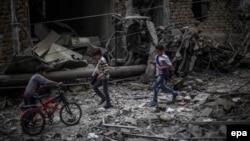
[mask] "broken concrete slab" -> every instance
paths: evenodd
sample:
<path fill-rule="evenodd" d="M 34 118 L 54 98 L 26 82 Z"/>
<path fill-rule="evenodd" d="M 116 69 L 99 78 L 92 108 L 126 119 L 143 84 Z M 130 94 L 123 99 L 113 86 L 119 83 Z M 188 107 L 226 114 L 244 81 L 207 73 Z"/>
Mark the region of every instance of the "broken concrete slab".
<path fill-rule="evenodd" d="M 207 108 L 209 107 L 206 108 L 200 112 L 202 113 L 199 114 L 199 116 L 204 117 L 210 117 L 213 110 L 212 108 Z"/>
<path fill-rule="evenodd" d="M 60 39 L 59 39 L 54 43 L 56 43 L 63 46 L 68 46 L 66 47 L 70 46 L 71 41 L 71 37 L 74 35 L 71 33 L 63 33 L 59 34 L 61 35 Z"/>
<path fill-rule="evenodd" d="M 50 71 L 57 71 L 65 69 L 74 69 L 78 68 L 87 67 L 88 65 L 87 61 L 85 60 L 64 60 L 50 64 L 53 66 L 51 70 L 50 68 Z"/>
<path fill-rule="evenodd" d="M 235 106 L 235 102 L 234 104 L 233 102 L 226 99 L 220 98 L 218 98 L 218 104 L 221 105 L 222 105 L 225 110 L 229 110 Z"/>
<path fill-rule="evenodd" d="M 42 56 L 49 50 L 53 42 L 54 44 L 61 36 L 54 31 L 51 31 L 46 37 L 45 39 L 44 39 L 34 46 L 34 51 L 37 55 L 41 57 Z"/>
<path fill-rule="evenodd" d="M 164 113 L 160 115 L 160 119 L 167 122 L 174 120 L 174 115 L 168 113 Z"/>
<path fill-rule="evenodd" d="M 130 106 L 126 105 L 125 106 L 122 111 L 122 114 L 126 115 L 130 113 L 131 113 L 131 109 L 132 109 Z"/>
<path fill-rule="evenodd" d="M 129 124 L 135 126 L 137 126 L 137 123 L 136 119 L 130 117 L 126 117 L 124 122 L 126 123 L 124 124 Z"/>
<path fill-rule="evenodd" d="M 72 37 L 71 40 L 71 47 L 75 48 L 79 47 L 83 47 L 86 46 L 84 47 L 91 45 L 97 46 L 101 46 L 101 44 L 99 38 L 100 37 L 94 36 L 90 37 Z"/>
<path fill-rule="evenodd" d="M 195 101 L 193 102 L 198 102 L 200 104 L 204 104 L 209 96 L 211 95 L 207 93 L 199 93 L 199 94 L 195 96 L 193 100 Z"/>
<path fill-rule="evenodd" d="M 82 60 L 83 56 L 82 55 L 67 48 L 62 46 L 55 43 L 52 43 L 52 44 L 48 52 L 45 56 L 45 58 L 44 56 L 45 61 L 50 62 L 58 60 Z"/>

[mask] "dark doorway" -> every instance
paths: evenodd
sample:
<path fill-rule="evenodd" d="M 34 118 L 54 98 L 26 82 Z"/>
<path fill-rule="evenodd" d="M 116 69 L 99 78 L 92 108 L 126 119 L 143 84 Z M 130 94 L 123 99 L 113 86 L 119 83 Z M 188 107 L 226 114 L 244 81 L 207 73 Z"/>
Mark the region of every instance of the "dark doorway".
<path fill-rule="evenodd" d="M 194 16 L 195 19 L 202 22 L 207 18 L 208 2 L 209 1 L 201 0 L 193 0 L 192 3 L 192 9 Z"/>

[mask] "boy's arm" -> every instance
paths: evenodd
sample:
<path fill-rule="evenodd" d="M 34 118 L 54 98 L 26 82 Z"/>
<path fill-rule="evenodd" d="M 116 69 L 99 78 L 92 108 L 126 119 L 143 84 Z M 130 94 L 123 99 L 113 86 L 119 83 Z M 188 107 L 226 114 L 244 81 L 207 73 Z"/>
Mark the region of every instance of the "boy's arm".
<path fill-rule="evenodd" d="M 157 63 L 155 61 L 151 60 L 150 59 L 149 63 L 155 65 Z"/>
<path fill-rule="evenodd" d="M 38 81 L 42 83 L 42 84 L 49 85 L 58 86 L 62 84 L 62 82 L 59 82 L 59 83 L 48 79 L 42 76 L 40 76 L 39 78 L 38 76 Z"/>

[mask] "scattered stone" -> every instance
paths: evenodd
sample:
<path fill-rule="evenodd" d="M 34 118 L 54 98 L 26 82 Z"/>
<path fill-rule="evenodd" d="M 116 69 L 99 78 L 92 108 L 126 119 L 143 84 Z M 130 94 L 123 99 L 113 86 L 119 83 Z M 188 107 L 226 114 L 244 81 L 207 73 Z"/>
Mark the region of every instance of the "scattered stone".
<path fill-rule="evenodd" d="M 60 140 L 62 139 L 62 137 L 61 133 L 55 133 L 53 137 L 53 139 Z"/>
<path fill-rule="evenodd" d="M 222 98 L 218 98 L 218 103 L 219 105 L 223 105 L 223 107 L 225 110 L 229 110 L 236 105 L 232 102 L 228 100 Z"/>
<path fill-rule="evenodd" d="M 188 92 L 191 92 L 193 88 L 192 87 L 191 85 L 187 86 L 182 89 Z"/>
<path fill-rule="evenodd" d="M 234 97 L 236 98 L 232 98 L 232 101 L 236 103 L 240 101 L 241 99 L 241 97 Z"/>
<path fill-rule="evenodd" d="M 187 91 L 181 91 L 180 90 L 179 95 L 184 96 L 186 96 L 188 94 Z"/>
<path fill-rule="evenodd" d="M 103 135 L 105 136 L 109 136 L 113 134 L 114 132 L 110 130 L 109 131 L 104 133 Z"/>
<path fill-rule="evenodd" d="M 159 118 L 154 114 L 153 115 L 149 115 L 148 118 L 150 124 L 153 124 L 159 122 Z"/>
<path fill-rule="evenodd" d="M 217 105 L 217 102 L 213 101 L 211 102 L 206 102 L 204 105 L 206 106 L 213 107 Z"/>
<path fill-rule="evenodd" d="M 219 128 L 219 132 L 222 136 L 226 136 L 227 134 L 227 126 L 224 125 Z"/>
<path fill-rule="evenodd" d="M 157 105 L 157 109 L 164 111 L 166 110 L 166 104 L 158 103 Z"/>
<path fill-rule="evenodd" d="M 202 84 L 203 82 L 203 80 L 198 78 L 196 78 L 195 81 L 199 83 L 197 84 Z"/>
<path fill-rule="evenodd" d="M 184 99 L 184 101 L 189 102 L 190 102 L 191 98 L 190 96 L 185 96 Z"/>
<path fill-rule="evenodd" d="M 164 113 L 160 115 L 160 119 L 164 121 L 172 121 L 174 119 L 174 115 L 168 113 Z"/>
<path fill-rule="evenodd" d="M 126 117 L 125 119 L 125 123 L 130 124 L 134 126 L 137 126 L 137 121 L 134 119 L 130 117 Z"/>
<path fill-rule="evenodd" d="M 189 125 L 188 128 L 188 130 L 192 136 L 197 137 L 201 137 L 202 135 L 202 131 L 199 126 L 193 125 Z"/>
<path fill-rule="evenodd" d="M 131 107 L 129 105 L 125 105 L 122 111 L 122 114 L 126 115 L 130 113 L 131 113 Z"/>
<path fill-rule="evenodd" d="M 205 93 L 202 93 L 198 94 L 196 97 L 195 95 L 194 102 L 198 102 L 200 104 L 204 104 L 209 96 L 211 95 L 206 93 Z"/>
<path fill-rule="evenodd" d="M 76 135 L 76 138 L 83 138 L 83 135 L 79 133 Z"/>
<path fill-rule="evenodd" d="M 175 111 L 175 109 L 171 108 L 167 108 L 166 112 L 171 114 L 172 113 L 176 112 Z"/>
<path fill-rule="evenodd" d="M 182 101 L 177 103 L 177 104 L 181 106 L 183 106 L 187 104 L 187 102 Z"/>
<path fill-rule="evenodd" d="M 121 128 L 121 132 L 126 133 L 130 133 L 130 129 L 125 128 Z"/>
<path fill-rule="evenodd" d="M 88 134 L 87 138 L 90 139 L 97 139 L 98 137 L 99 136 L 94 133 L 88 133 Z"/>
<path fill-rule="evenodd" d="M 176 101 L 179 102 L 183 100 L 183 96 L 178 95 L 176 98 Z"/>
<path fill-rule="evenodd" d="M 204 111 L 203 109 L 200 115 L 198 116 L 205 117 L 210 117 L 213 110 L 212 108 L 207 108 L 209 107 L 205 108 Z"/>

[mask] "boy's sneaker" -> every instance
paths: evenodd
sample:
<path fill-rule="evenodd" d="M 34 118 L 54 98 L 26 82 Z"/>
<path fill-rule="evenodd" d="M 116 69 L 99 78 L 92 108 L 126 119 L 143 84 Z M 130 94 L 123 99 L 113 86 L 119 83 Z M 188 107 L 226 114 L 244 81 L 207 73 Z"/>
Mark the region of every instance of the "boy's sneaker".
<path fill-rule="evenodd" d="M 149 105 L 151 107 L 153 107 L 157 105 L 157 103 L 153 101 L 151 101 Z"/>
<path fill-rule="evenodd" d="M 100 102 L 99 101 L 98 105 L 101 105 L 106 101 L 103 97 Z"/>
<path fill-rule="evenodd" d="M 114 106 L 110 104 L 108 104 L 104 106 L 105 109 L 112 108 Z"/>
<path fill-rule="evenodd" d="M 173 95 L 172 100 L 173 104 L 175 102 L 177 95 L 178 97 L 178 92 L 175 92 Z"/>

